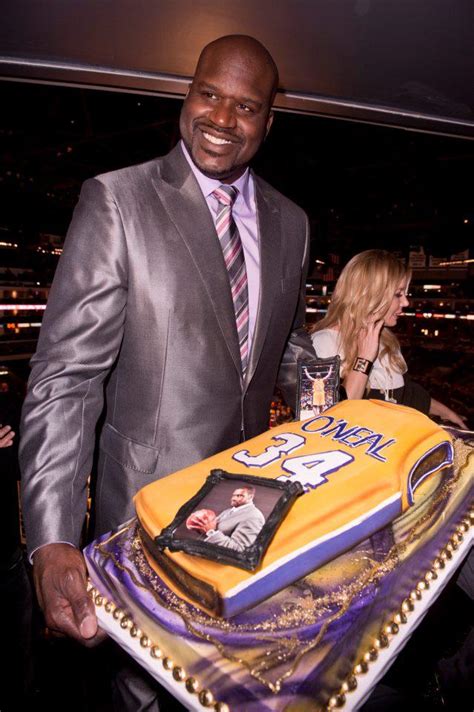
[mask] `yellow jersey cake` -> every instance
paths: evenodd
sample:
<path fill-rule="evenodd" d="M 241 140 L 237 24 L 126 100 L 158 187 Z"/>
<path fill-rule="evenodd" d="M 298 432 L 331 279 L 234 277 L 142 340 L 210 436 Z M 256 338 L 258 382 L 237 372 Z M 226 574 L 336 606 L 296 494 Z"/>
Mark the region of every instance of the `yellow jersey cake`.
<path fill-rule="evenodd" d="M 134 499 L 144 547 L 149 563 L 176 592 L 214 614 L 229 617 L 258 603 L 352 547 L 386 525 L 413 504 L 416 491 L 453 462 L 453 450 L 450 436 L 426 416 L 410 408 L 382 401 L 343 401 L 312 419 L 282 425 L 252 439 L 144 487 Z M 286 502 L 279 526 L 274 526 L 258 566 L 254 571 L 245 570 L 238 564 L 224 563 L 191 553 L 193 546 L 212 546 L 231 562 L 233 551 L 242 560 L 275 514 L 275 504 L 281 496 Z M 216 490 L 211 487 L 204 499 L 195 499 L 213 471 L 224 472 L 227 479 Z M 292 483 L 302 493 L 288 504 L 281 483 Z M 173 550 L 173 535 L 178 540 L 188 537 L 191 545 L 187 550 Z M 171 532 L 168 548 L 163 547 L 162 531 Z M 196 503 L 195 511 L 190 513 L 189 502 Z"/>

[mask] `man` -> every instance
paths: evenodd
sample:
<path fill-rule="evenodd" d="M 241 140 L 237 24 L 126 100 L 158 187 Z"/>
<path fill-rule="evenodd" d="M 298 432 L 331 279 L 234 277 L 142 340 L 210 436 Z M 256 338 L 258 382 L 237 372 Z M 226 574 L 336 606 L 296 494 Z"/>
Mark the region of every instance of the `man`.
<path fill-rule="evenodd" d="M 231 507 L 223 511 L 217 516 L 209 510 L 204 511 L 211 513 L 207 516 L 200 516 L 198 512 L 187 526 L 204 534 L 207 542 L 241 552 L 254 543 L 265 522 L 264 514 L 253 504 L 255 493 L 255 487 L 247 485 L 240 488 L 235 489 L 231 497 Z"/>
<path fill-rule="evenodd" d="M 87 478 L 92 467 L 97 420 L 103 411 L 95 502 L 96 534 L 107 531 L 134 514 L 132 495 L 146 484 L 266 430 L 269 407 L 276 381 L 293 399 L 297 358 L 315 357 L 303 328 L 305 272 L 308 243 L 307 219 L 302 211 L 246 168 L 269 131 L 273 118 L 271 106 L 279 78 L 272 58 L 260 43 L 247 36 L 230 36 L 216 40 L 204 48 L 182 109 L 180 124 L 182 142 L 165 157 L 88 180 L 83 186 L 50 294 L 23 413 L 22 440 L 23 498 L 26 530 L 38 596 L 49 627 L 90 644 L 100 636 L 92 603 L 86 593 L 86 570 L 79 546 L 86 506 Z M 230 286 L 233 281 L 216 231 L 232 233 L 229 219 L 224 230 L 215 222 L 221 208 L 215 189 L 233 185 L 237 196 L 232 211 L 243 245 L 248 286 L 245 312 L 249 329 L 242 338 L 236 320 L 237 309 Z"/>

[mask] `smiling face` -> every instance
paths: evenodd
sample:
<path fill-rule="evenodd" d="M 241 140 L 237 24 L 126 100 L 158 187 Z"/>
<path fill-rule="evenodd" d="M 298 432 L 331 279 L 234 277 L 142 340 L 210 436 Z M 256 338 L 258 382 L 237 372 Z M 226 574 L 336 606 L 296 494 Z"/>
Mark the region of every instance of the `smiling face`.
<path fill-rule="evenodd" d="M 227 184 L 234 181 L 242 174 L 269 131 L 272 121 L 271 104 L 277 79 L 275 71 L 262 46 L 249 38 L 230 37 L 214 42 L 203 51 L 181 112 L 180 129 L 183 140 L 196 166 L 206 175 Z"/>
<path fill-rule="evenodd" d="M 399 284 L 393 296 L 389 307 L 384 317 L 384 326 L 392 327 L 396 326 L 398 317 L 401 315 L 404 307 L 408 306 L 409 302 L 407 298 L 408 279 L 403 279 Z"/>
<path fill-rule="evenodd" d="M 253 500 L 253 495 L 250 490 L 244 488 L 240 488 L 233 491 L 231 498 L 231 507 L 238 507 L 247 504 Z"/>

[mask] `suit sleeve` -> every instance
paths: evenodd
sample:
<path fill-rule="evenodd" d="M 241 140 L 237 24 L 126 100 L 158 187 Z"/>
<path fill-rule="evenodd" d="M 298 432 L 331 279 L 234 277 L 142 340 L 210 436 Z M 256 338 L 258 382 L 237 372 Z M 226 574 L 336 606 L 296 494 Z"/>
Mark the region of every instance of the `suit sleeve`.
<path fill-rule="evenodd" d="M 300 291 L 294 320 L 282 359 L 277 379 L 277 383 L 287 404 L 295 411 L 296 405 L 297 379 L 297 365 L 300 360 L 310 364 L 317 358 L 309 335 L 304 327 L 306 311 L 306 281 L 309 258 L 309 224 L 305 215 L 305 244 L 301 278 Z"/>
<path fill-rule="evenodd" d="M 221 531 L 217 530 L 208 537 L 207 541 L 220 546 L 237 551 L 242 552 L 247 548 L 254 543 L 265 522 L 265 520 L 262 513 L 258 511 L 248 516 L 238 524 L 230 536 L 226 535 Z"/>
<path fill-rule="evenodd" d="M 45 544 L 61 541 L 78 545 L 86 510 L 87 480 L 92 467 L 96 424 L 103 407 L 103 383 L 115 360 L 122 340 L 127 291 L 127 258 L 123 226 L 117 205 L 110 193 L 100 180 L 94 179 L 84 184 L 65 243 L 52 286 L 36 352 L 32 360 L 32 369 L 22 415 L 20 461 L 22 470 L 23 508 L 29 552 Z"/>

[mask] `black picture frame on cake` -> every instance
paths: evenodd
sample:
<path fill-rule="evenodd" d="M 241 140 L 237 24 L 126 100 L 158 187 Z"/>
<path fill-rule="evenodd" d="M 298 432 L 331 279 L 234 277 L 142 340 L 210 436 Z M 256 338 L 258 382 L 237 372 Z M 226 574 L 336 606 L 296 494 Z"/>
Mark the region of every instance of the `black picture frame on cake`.
<path fill-rule="evenodd" d="M 297 405 L 295 413 L 295 420 L 306 420 L 318 415 L 334 405 L 340 400 L 340 357 L 338 355 L 327 358 L 318 358 L 308 363 L 300 361 L 298 365 L 297 398 Z"/>
<path fill-rule="evenodd" d="M 160 553 L 166 548 L 172 551 L 180 551 L 224 564 L 229 564 L 248 571 L 256 571 L 274 535 L 297 497 L 305 492 L 300 483 L 247 475 L 233 474 L 214 468 L 207 478 L 205 483 L 194 496 L 181 506 L 173 520 L 154 540 L 153 545 Z"/>

